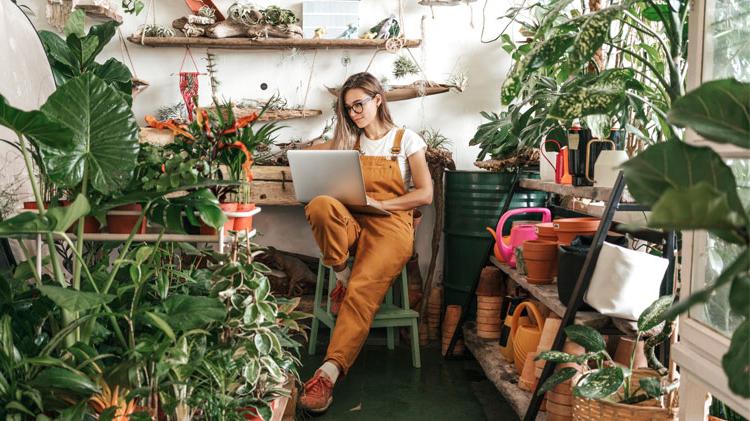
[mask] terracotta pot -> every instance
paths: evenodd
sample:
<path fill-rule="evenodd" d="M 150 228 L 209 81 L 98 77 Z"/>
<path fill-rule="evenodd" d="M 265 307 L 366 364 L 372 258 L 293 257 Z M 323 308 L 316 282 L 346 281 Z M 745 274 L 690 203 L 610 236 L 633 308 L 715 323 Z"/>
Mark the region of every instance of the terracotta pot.
<path fill-rule="evenodd" d="M 479 282 L 477 287 L 476 294 L 478 296 L 485 296 L 502 297 L 504 294 L 501 271 L 497 268 L 492 266 L 488 266 L 482 269 Z"/>
<path fill-rule="evenodd" d="M 252 231 L 253 227 L 253 215 L 248 217 L 237 217 L 234 221 L 233 228 L 230 228 L 236 231 L 240 231 L 247 230 L 248 232 Z M 248 212 L 254 210 L 257 206 L 253 203 L 237 203 L 236 211 L 241 212 Z M 226 224 L 225 227 L 226 230 Z"/>
<path fill-rule="evenodd" d="M 107 222 L 107 229 L 109 233 L 118 234 L 130 234 L 138 221 L 139 215 L 117 215 L 109 214 L 106 216 Z M 111 210 L 116 211 L 132 211 L 141 212 L 143 207 L 139 204 L 130 204 L 116 207 Z M 137 234 L 146 234 L 146 218 L 144 217 L 141 222 L 141 224 L 136 233 Z"/>
<path fill-rule="evenodd" d="M 546 241 L 534 240 L 525 242 L 522 247 L 524 260 L 526 265 L 527 279 L 531 284 L 547 284 L 552 282 L 557 274 L 557 243 Z"/>
<path fill-rule="evenodd" d="M 581 218 L 568 218 L 558 219 L 553 222 L 559 243 L 565 245 L 569 245 L 576 236 L 583 235 L 593 235 L 597 230 L 600 222 L 599 218 L 587 217 Z"/>
<path fill-rule="evenodd" d="M 101 228 L 100 224 L 96 218 L 92 216 L 86 216 L 84 219 L 84 233 L 98 233 Z M 77 233 L 77 221 L 69 228 L 67 232 L 72 233 Z"/>
<path fill-rule="evenodd" d="M 557 242 L 557 233 L 554 227 L 554 222 L 550 222 L 548 223 L 539 223 L 535 225 L 535 227 L 539 240 Z"/>
<path fill-rule="evenodd" d="M 526 356 L 522 371 L 519 380 L 519 387 L 523 390 L 532 391 L 532 387 L 535 383 L 534 368 L 534 359 L 538 353 L 535 352 L 529 352 Z"/>
<path fill-rule="evenodd" d="M 233 212 L 237 210 L 239 203 L 235 202 L 231 202 L 227 203 L 220 203 L 220 208 L 225 212 Z M 216 235 L 217 233 L 216 229 L 205 224 L 202 224 L 200 228 L 200 235 Z M 227 220 L 224 225 L 224 231 L 230 230 L 234 229 L 234 225 L 236 218 L 227 216 Z"/>
<path fill-rule="evenodd" d="M 618 338 L 618 344 L 613 359 L 616 362 L 626 367 L 628 367 L 630 363 L 630 359 L 635 343 L 635 338 L 623 337 Z M 639 368 L 648 367 L 648 362 L 644 350 L 645 342 L 642 340 L 638 342 L 636 349 L 633 367 L 634 369 Z"/>

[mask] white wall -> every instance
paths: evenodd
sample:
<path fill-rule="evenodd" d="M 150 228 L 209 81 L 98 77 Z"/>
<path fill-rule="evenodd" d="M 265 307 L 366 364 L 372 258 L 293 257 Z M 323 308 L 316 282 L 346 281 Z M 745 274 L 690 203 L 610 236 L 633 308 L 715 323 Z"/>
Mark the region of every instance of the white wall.
<path fill-rule="evenodd" d="M 425 127 L 437 128 L 454 142 L 451 147 L 459 169 L 472 169 L 477 150 L 467 144 L 481 120 L 479 112 L 483 110 L 498 111 L 500 87 L 511 61 L 498 42 L 487 44 L 480 43 L 483 1 L 452 7 L 434 7 L 434 20 L 429 7 L 418 5 L 416 0 L 404 0 L 405 31 L 408 38 L 420 38 L 422 17 L 424 17 L 424 46 L 412 50 L 415 56 L 426 63 L 425 70 L 431 80 L 443 82 L 453 70 L 463 71 L 469 78 L 468 88 L 462 93 L 451 93 L 393 103 L 390 110 L 397 123 L 417 131 Z M 285 122 L 289 127 L 282 131 L 281 139 L 292 137 L 310 138 L 318 135 L 331 114 L 332 96 L 325 91 L 324 86 L 338 86 L 350 74 L 364 70 L 373 55 L 370 50 L 319 50 L 312 69 L 313 52 L 275 51 L 271 52 L 212 50 L 217 54 L 222 96 L 228 99 L 255 98 L 267 97 L 277 90 L 293 105 L 302 104 L 310 72 L 314 72 L 306 106 L 323 110 L 323 117 Z M 155 113 L 158 107 L 180 101 L 177 75 L 185 50 L 177 48 L 151 48 L 128 43 L 137 76 L 150 82 L 150 87 L 136 98 L 133 109 L 141 125 L 145 115 Z M 318 253 L 301 208 L 265 207 L 256 224 L 263 235 L 258 242 L 287 250 L 312 255 Z M 361 0 L 360 28 L 369 28 L 390 13 L 398 14 L 398 0 Z M 188 9 L 181 0 L 156 0 L 156 22 L 169 26 L 173 20 L 187 13 Z M 427 209 L 417 240 L 417 246 L 424 274 L 429 258 L 433 209 Z M 500 22 L 495 19 L 505 13 L 507 2 L 489 1 L 486 7 L 486 21 L 485 40 L 500 30 Z M 376 56 L 370 71 L 379 77 L 390 74 L 395 56 L 384 52 Z M 49 29 L 44 17 L 45 0 L 19 0 L 35 9 L 37 17 L 31 17 L 38 29 Z M 126 15 L 121 29 L 126 38 L 145 22 L 145 11 L 139 16 Z M 273 4 L 290 8 L 301 17 L 302 5 L 300 1 L 256 1 L 261 7 Z M 119 42 L 113 41 L 102 53 L 100 61 L 112 56 L 125 62 Z M 210 101 L 209 80 L 201 78 L 201 104 Z M 201 71 L 205 71 L 204 49 L 192 49 Z M 348 55 L 352 61 L 347 70 L 341 63 L 341 58 Z M 270 87 L 264 92 L 259 87 L 264 81 Z"/>

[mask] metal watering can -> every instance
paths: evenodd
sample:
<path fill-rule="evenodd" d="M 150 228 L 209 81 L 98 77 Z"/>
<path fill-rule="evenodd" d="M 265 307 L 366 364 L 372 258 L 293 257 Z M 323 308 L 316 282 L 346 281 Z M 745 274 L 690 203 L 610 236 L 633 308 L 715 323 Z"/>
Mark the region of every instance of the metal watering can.
<path fill-rule="evenodd" d="M 527 224 L 517 225 L 512 228 L 508 245 L 501 236 L 505 224 L 510 217 L 521 214 L 534 213 L 540 213 L 544 216 L 542 222 L 551 222 L 552 218 L 551 211 L 546 208 L 520 208 L 511 210 L 502 215 L 494 231 L 488 227 L 488 231 L 492 234 L 495 239 L 495 252 L 501 256 L 503 261 L 508 263 L 511 267 L 516 268 L 516 262 L 515 255 L 513 251 L 516 247 L 520 247 L 525 241 L 538 239 L 535 227 L 536 224 Z"/>

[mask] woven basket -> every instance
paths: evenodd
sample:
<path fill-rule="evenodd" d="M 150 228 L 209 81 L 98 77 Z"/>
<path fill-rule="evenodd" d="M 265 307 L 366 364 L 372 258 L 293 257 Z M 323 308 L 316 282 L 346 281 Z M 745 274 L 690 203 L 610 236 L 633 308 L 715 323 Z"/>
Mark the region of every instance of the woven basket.
<path fill-rule="evenodd" d="M 591 400 L 574 396 L 573 407 L 573 421 L 600 421 L 604 420 L 631 421 L 677 421 L 679 409 L 678 395 L 676 390 L 663 397 L 665 403 L 662 407 L 658 400 L 652 400 L 633 405 L 615 403 L 603 400 Z M 635 369 L 631 378 L 631 388 L 637 387 L 640 377 L 658 377 L 655 371 L 648 369 Z"/>

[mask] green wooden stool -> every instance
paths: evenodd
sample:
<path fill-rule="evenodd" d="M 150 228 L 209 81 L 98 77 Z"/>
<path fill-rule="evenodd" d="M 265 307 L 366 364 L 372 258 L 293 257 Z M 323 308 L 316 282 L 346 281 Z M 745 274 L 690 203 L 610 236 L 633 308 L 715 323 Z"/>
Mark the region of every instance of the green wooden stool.
<path fill-rule="evenodd" d="M 387 328 L 387 346 L 390 351 L 395 348 L 396 336 L 395 327 L 410 327 L 412 363 L 415 368 L 420 368 L 421 364 L 419 344 L 418 321 L 419 313 L 409 308 L 408 291 L 408 280 L 406 266 L 401 271 L 400 281 L 402 293 L 401 306 L 393 304 L 393 290 L 395 283 L 391 287 L 386 294 L 384 302 L 375 316 L 371 328 Z M 336 316 L 331 313 L 331 300 L 327 298 L 325 308 L 322 303 L 326 274 L 328 270 L 328 294 L 335 287 L 336 283 L 335 273 L 332 268 L 323 264 L 321 259 L 318 266 L 316 289 L 315 293 L 312 325 L 310 334 L 308 351 L 310 355 L 314 355 L 316 350 L 318 329 L 320 321 L 332 330 L 335 326 Z"/>

